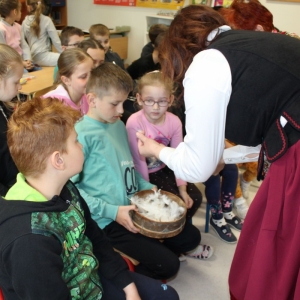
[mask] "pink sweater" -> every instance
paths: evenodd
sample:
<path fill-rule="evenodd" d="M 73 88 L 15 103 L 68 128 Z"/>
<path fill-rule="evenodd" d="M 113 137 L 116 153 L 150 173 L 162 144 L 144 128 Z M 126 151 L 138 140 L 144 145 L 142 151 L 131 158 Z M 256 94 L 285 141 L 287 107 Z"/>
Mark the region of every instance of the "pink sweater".
<path fill-rule="evenodd" d="M 12 47 L 13 48 L 22 56 L 23 52 L 21 46 L 21 25 L 15 22 L 13 25 L 8 24 L 5 20 L 1 19 L 0 24 L 0 43 L 4 43 Z"/>
<path fill-rule="evenodd" d="M 159 143 L 175 148 L 183 141 L 182 132 L 182 125 L 180 119 L 176 116 L 170 112 L 166 112 L 165 122 L 161 125 L 155 125 L 149 122 L 146 118 L 143 109 L 131 115 L 127 121 L 126 126 L 128 134 L 128 139 L 136 170 L 142 175 L 145 180 L 149 181 L 149 173 L 154 173 L 165 167 L 165 164 L 159 160 L 153 157 L 149 158 L 145 158 L 139 154 L 136 133 L 139 130 L 143 130 L 146 136 L 153 139 Z M 176 179 L 177 186 L 186 185 L 186 182 L 180 179 Z"/>
<path fill-rule="evenodd" d="M 46 98 L 48 97 L 52 98 L 56 98 L 62 101 L 67 105 L 70 106 L 75 109 L 80 111 L 82 115 L 85 115 L 88 111 L 89 108 L 86 96 L 85 93 L 82 97 L 80 102 L 80 106 L 78 106 L 71 100 L 69 95 L 67 91 L 62 85 L 58 85 L 56 89 L 45 94 L 42 98 Z"/>

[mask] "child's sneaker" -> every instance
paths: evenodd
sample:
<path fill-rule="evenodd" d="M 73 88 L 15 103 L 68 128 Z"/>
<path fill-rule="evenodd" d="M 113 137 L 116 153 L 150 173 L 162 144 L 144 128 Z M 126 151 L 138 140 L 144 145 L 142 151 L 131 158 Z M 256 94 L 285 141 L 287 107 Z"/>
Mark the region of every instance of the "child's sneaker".
<path fill-rule="evenodd" d="M 224 217 L 227 224 L 231 226 L 233 228 L 239 231 L 241 231 L 243 226 L 243 220 L 236 216 L 231 212 L 225 213 L 223 212 Z"/>
<path fill-rule="evenodd" d="M 246 198 L 245 200 L 243 196 L 242 197 L 234 199 L 234 205 L 236 208 L 237 216 L 242 219 L 245 219 L 247 213 L 249 209 L 249 207 L 247 203 Z"/>
<path fill-rule="evenodd" d="M 249 198 L 249 189 L 251 182 L 248 182 L 244 180 L 243 175 L 244 174 L 240 174 L 240 185 L 242 192 L 244 198 L 247 199 Z"/>
<path fill-rule="evenodd" d="M 237 238 L 235 236 L 231 231 L 230 227 L 229 226 L 225 221 L 223 217 L 221 220 L 215 220 L 211 218 L 210 220 L 210 224 L 212 228 L 223 241 L 229 243 L 235 243 L 237 242 Z"/>
<path fill-rule="evenodd" d="M 194 250 L 193 251 L 186 254 L 186 256 L 203 260 L 208 259 L 213 255 L 214 251 L 213 247 L 206 245 L 198 245 L 198 247 Z"/>

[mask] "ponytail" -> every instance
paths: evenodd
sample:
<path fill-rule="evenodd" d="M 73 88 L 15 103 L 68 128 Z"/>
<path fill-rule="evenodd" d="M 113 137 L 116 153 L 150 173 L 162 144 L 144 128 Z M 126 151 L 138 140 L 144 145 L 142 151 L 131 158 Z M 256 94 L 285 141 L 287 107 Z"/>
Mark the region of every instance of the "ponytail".
<path fill-rule="evenodd" d="M 40 16 L 42 13 L 44 9 L 44 5 L 43 0 L 27 0 L 27 5 L 32 7 L 32 11 L 29 13 L 34 14 L 34 19 L 31 25 L 31 29 L 37 38 L 40 34 Z"/>

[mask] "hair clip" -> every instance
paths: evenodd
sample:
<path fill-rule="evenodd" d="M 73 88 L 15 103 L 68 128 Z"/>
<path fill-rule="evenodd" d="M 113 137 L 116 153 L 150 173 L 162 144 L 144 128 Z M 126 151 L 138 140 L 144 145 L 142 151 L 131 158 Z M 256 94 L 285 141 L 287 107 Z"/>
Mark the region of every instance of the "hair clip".
<path fill-rule="evenodd" d="M 158 73 L 162 72 L 159 70 L 155 70 L 147 73 L 146 74 Z"/>

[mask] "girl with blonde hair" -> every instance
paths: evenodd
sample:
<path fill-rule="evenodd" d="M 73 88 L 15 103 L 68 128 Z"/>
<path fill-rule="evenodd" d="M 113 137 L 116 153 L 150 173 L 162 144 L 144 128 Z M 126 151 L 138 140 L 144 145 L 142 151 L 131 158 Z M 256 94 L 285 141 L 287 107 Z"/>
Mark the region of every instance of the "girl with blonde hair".
<path fill-rule="evenodd" d="M 8 190 L 15 182 L 18 171 L 13 161 L 8 148 L 6 135 L 7 129 L 7 123 L 12 112 L 12 106 L 10 101 L 16 96 L 21 87 L 20 83 L 19 83 L 23 73 L 23 65 L 21 56 L 12 48 L 9 46 L 4 44 L 0 44 L 0 167 L 1 165 L 0 174 L 0 195 L 4 197 Z"/>

